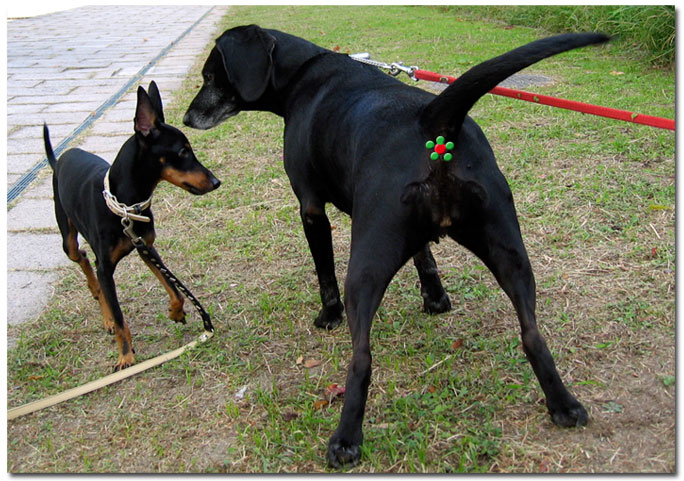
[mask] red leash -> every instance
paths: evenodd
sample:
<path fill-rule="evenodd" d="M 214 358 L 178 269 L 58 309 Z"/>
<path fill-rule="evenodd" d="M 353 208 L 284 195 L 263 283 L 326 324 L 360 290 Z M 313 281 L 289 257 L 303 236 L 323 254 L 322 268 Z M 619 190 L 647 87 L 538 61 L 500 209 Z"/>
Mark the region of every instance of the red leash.
<path fill-rule="evenodd" d="M 501 87 L 495 87 L 490 93 L 536 103 L 599 116 L 640 124 L 663 129 L 675 130 L 675 121 L 670 119 L 641 114 L 600 106 L 543 95 Z M 415 79 L 451 84 L 457 79 L 455 77 L 447 76 L 419 69 L 415 69 L 413 72 Z"/>

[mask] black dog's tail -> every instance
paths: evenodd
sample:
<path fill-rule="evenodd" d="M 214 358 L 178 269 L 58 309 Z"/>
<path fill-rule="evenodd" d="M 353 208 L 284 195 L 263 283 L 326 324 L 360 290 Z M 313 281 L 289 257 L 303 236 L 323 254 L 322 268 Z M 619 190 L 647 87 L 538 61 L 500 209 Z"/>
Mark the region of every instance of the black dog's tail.
<path fill-rule="evenodd" d="M 599 33 L 584 33 L 580 34 L 563 34 L 535 41 L 477 65 L 469 70 L 460 77 L 426 107 L 421 115 L 420 122 L 425 132 L 431 135 L 448 135 L 451 139 L 459 132 L 467 114 L 477 100 L 511 75 L 547 57 L 576 48 L 607 41 L 610 37 Z"/>
<path fill-rule="evenodd" d="M 49 136 L 49 131 L 47 126 L 44 122 L 43 131 L 44 144 L 48 162 L 54 171 L 57 160 L 55 156 L 54 152 L 52 148 Z"/>

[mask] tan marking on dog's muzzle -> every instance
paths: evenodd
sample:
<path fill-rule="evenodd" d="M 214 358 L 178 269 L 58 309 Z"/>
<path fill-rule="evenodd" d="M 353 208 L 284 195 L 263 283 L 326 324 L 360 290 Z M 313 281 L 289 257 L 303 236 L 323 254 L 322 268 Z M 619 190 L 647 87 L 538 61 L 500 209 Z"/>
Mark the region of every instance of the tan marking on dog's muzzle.
<path fill-rule="evenodd" d="M 187 172 L 181 171 L 167 166 L 162 172 L 161 178 L 179 187 L 192 192 L 193 188 L 199 193 L 206 193 L 214 189 L 214 185 L 210 177 L 205 173 L 199 170 Z"/>

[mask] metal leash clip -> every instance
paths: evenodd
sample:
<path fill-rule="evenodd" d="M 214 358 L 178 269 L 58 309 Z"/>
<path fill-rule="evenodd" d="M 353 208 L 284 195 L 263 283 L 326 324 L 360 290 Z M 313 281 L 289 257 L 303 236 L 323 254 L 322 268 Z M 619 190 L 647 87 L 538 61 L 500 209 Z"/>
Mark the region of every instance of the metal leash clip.
<path fill-rule="evenodd" d="M 420 68 L 417 66 L 406 66 L 401 62 L 393 62 L 390 66 L 389 74 L 396 77 L 399 73 L 403 72 L 407 74 L 411 79 L 417 82 L 419 79 L 415 75 L 415 71 Z"/>
<path fill-rule="evenodd" d="M 419 66 L 406 66 L 401 62 L 397 62 L 390 64 L 384 62 L 372 60 L 370 54 L 367 52 L 360 52 L 362 53 L 350 54 L 349 57 L 359 62 L 377 67 L 388 71 L 388 74 L 396 77 L 402 72 L 406 73 L 413 81 L 420 81 L 415 75 L 415 71 L 419 70 Z"/>
<path fill-rule="evenodd" d="M 133 222 L 128 216 L 121 218 L 121 223 L 123 227 L 123 231 L 126 236 L 130 239 L 133 245 L 137 248 L 144 247 L 144 242 L 141 237 L 136 234 L 133 230 Z"/>

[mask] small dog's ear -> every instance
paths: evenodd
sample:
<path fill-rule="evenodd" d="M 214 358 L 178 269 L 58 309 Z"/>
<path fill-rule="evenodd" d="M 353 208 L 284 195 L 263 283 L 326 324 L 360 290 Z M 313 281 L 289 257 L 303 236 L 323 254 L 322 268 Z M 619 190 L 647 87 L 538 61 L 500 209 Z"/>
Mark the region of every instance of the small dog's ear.
<path fill-rule="evenodd" d="M 250 25 L 229 30 L 216 40 L 216 47 L 222 57 L 228 80 L 245 102 L 254 102 L 263 95 L 271 79 L 271 74 L 273 67 L 272 53 L 275 47 L 276 39 L 256 25 Z"/>
<path fill-rule="evenodd" d="M 158 120 L 157 118 L 157 114 L 151 100 L 141 85 L 139 87 L 137 93 L 137 103 L 134 121 L 134 131 L 146 137 L 156 126 Z"/>
<path fill-rule="evenodd" d="M 163 123 L 165 122 L 161 97 L 159 90 L 155 82 L 152 80 L 148 89 L 148 95 L 152 103 L 157 115 L 158 120 Z"/>

